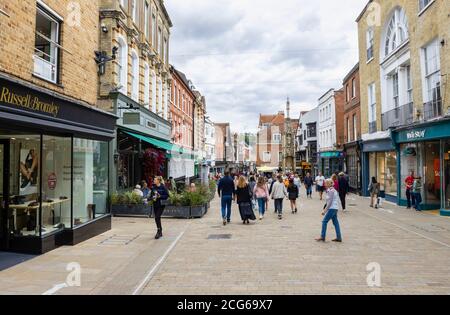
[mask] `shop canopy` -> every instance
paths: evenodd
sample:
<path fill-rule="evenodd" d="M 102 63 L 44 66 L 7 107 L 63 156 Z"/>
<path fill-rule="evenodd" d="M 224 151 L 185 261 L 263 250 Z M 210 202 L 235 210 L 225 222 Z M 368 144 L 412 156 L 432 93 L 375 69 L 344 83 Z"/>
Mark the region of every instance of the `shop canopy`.
<path fill-rule="evenodd" d="M 159 148 L 164 150 L 171 151 L 181 150 L 182 148 L 179 147 L 167 141 L 160 140 L 150 137 L 137 134 L 126 131 L 124 132 L 127 133 L 127 134 L 142 141 L 146 142 Z"/>
<path fill-rule="evenodd" d="M 259 167 L 256 169 L 260 172 L 272 172 L 277 170 L 277 167 L 276 167 L 262 166 L 264 167 Z"/>

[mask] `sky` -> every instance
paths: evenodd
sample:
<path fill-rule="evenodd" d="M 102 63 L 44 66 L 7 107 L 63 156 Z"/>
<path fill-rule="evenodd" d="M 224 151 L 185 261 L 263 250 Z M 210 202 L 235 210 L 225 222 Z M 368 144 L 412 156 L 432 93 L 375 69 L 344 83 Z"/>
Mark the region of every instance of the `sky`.
<path fill-rule="evenodd" d="M 207 115 L 215 122 L 230 122 L 232 132 L 255 132 L 258 126 L 259 114 L 274 114 L 285 109 L 287 96 L 291 102 L 291 117 L 298 118 L 300 111 L 309 110 L 317 106 L 318 98 L 331 88 L 338 89 L 342 87 L 342 80 L 358 61 L 357 25 L 355 21 L 368 0 L 166 0 L 165 4 L 174 25 L 171 30 L 170 49 L 170 62 L 179 70 L 185 73 L 196 88 L 206 97 L 207 107 Z"/>

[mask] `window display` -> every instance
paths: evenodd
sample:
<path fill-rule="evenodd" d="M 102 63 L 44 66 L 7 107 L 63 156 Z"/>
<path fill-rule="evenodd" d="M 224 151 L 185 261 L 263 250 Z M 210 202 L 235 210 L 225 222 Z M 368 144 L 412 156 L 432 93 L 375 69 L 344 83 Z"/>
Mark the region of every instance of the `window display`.
<path fill-rule="evenodd" d="M 369 172 L 370 178 L 375 177 L 380 184 L 380 189 L 389 195 L 393 196 L 397 196 L 397 185 L 398 181 L 397 176 L 397 153 L 394 151 L 387 152 L 375 152 L 369 154 Z"/>
<path fill-rule="evenodd" d="M 73 184 L 74 188 L 73 195 L 74 200 L 73 205 L 73 222 L 74 226 L 80 225 L 94 219 L 107 213 L 108 205 L 107 203 L 109 191 L 109 147 L 107 142 L 103 142 L 92 140 L 81 139 L 75 138 L 73 151 Z"/>
<path fill-rule="evenodd" d="M 71 227 L 71 183 L 72 179 L 71 172 L 71 138 L 64 138 L 49 136 L 43 136 L 43 158 L 42 173 L 43 177 L 42 188 L 42 223 L 44 227 L 43 234 L 48 233 L 68 227 Z"/>
<path fill-rule="evenodd" d="M 13 135 L 8 137 L 10 148 L 10 191 L 9 193 L 10 203 L 9 207 L 12 211 L 11 233 L 13 237 L 34 236 L 38 236 L 46 229 L 41 228 L 40 207 L 40 173 L 39 169 L 40 163 L 41 136 L 37 135 Z"/>
<path fill-rule="evenodd" d="M 443 145 L 443 177 L 444 175 L 443 183 L 444 195 L 443 193 L 444 198 L 443 207 L 446 209 L 450 209 L 450 140 L 446 140 Z"/>

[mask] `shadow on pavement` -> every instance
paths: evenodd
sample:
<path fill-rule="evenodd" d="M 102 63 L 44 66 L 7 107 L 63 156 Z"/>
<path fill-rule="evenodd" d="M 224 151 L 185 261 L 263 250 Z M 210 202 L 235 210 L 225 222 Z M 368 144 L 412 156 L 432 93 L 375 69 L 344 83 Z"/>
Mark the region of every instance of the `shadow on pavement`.
<path fill-rule="evenodd" d="M 37 256 L 32 255 L 20 254 L 16 253 L 4 252 L 0 252 L 0 271 L 2 271 L 15 266 L 24 262 L 32 259 L 36 257 Z"/>

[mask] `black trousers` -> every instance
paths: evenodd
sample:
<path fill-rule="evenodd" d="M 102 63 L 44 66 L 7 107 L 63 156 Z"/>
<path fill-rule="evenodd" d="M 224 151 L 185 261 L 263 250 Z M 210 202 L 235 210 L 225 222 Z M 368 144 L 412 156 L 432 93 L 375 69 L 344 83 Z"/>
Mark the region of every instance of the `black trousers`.
<path fill-rule="evenodd" d="M 344 193 L 340 192 L 339 195 L 341 202 L 343 210 L 347 209 L 346 208 L 346 193 Z"/>
<path fill-rule="evenodd" d="M 165 207 L 166 206 L 156 205 L 154 207 L 154 212 L 156 227 L 157 225 L 158 230 L 162 230 L 162 228 L 161 217 L 164 211 Z"/>
<path fill-rule="evenodd" d="M 412 190 L 407 189 L 406 192 L 407 203 L 407 207 L 410 208 L 415 205 L 415 195 L 410 191 Z"/>

